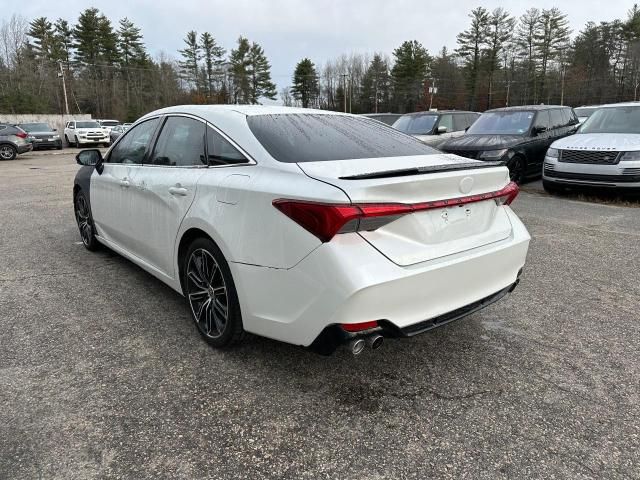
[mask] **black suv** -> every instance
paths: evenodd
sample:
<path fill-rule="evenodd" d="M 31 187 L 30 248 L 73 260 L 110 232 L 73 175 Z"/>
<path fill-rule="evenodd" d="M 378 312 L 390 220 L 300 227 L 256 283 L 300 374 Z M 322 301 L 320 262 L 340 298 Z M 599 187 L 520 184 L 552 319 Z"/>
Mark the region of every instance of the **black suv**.
<path fill-rule="evenodd" d="M 537 177 L 542 174 L 542 167 L 547 149 L 555 140 L 573 134 L 577 129 L 579 121 L 573 110 L 568 106 L 525 106 L 501 108 L 487 111 L 470 127 L 465 135 L 448 141 L 440 147 L 443 151 L 474 159 L 492 161 L 502 161 L 508 166 L 512 180 L 519 183 L 529 178 Z"/>

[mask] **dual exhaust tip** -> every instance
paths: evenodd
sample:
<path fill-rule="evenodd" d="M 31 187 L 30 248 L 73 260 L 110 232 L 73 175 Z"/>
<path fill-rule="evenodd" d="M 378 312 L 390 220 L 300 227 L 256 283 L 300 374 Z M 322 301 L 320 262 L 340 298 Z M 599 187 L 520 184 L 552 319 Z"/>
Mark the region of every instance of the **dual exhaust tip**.
<path fill-rule="evenodd" d="M 385 338 L 381 335 L 375 333 L 364 337 L 360 336 L 355 338 L 350 341 L 348 345 L 350 350 L 354 356 L 358 355 L 364 351 L 367 346 L 373 350 L 378 349 L 382 344 Z"/>

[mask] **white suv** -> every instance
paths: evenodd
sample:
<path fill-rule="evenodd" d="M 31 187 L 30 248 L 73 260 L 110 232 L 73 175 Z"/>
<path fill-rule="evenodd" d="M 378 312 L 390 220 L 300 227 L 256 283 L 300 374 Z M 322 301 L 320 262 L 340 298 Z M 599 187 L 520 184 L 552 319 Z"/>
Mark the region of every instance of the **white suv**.
<path fill-rule="evenodd" d="M 443 154 L 415 139 L 377 121 L 358 116 L 332 112 L 281 107 L 203 105 L 172 107 L 147 114 L 121 136 L 103 159 L 99 150 L 85 150 L 76 157 L 80 167 L 74 185 L 75 214 L 83 243 L 90 251 L 102 244 L 118 252 L 184 295 L 191 315 L 201 335 L 214 346 L 226 346 L 241 338 L 244 331 L 327 352 L 348 341 L 354 353 L 379 346 L 384 336 L 407 337 L 430 330 L 479 310 L 506 295 L 515 288 L 526 257 L 530 236 L 509 205 L 519 191 L 505 166 Z"/>
<path fill-rule="evenodd" d="M 627 191 L 640 191 L 640 103 L 633 102 L 601 106 L 591 115 L 574 135 L 555 141 L 548 150 L 544 161 L 543 176 L 543 187 L 550 192 L 557 192 L 569 187 L 590 187 L 602 189 L 611 188 Z"/>
<path fill-rule="evenodd" d="M 74 146 L 79 147 L 84 144 L 101 144 L 105 146 L 110 146 L 110 139 L 109 130 L 102 127 L 96 120 L 91 120 L 89 121 L 70 121 L 66 123 L 64 131 L 65 140 L 69 146 Z"/>

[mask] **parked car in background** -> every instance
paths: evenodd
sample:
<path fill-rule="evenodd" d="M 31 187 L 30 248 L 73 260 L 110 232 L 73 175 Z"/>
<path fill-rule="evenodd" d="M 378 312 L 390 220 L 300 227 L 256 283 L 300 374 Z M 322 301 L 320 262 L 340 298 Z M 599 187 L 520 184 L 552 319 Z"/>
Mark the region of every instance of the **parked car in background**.
<path fill-rule="evenodd" d="M 546 153 L 543 172 L 543 187 L 550 192 L 556 192 L 569 187 L 580 187 L 615 188 L 628 190 L 632 189 L 640 191 L 640 104 L 635 102 L 600 106 L 586 121 L 575 135 L 554 142 Z"/>
<path fill-rule="evenodd" d="M 110 139 L 112 143 L 118 138 L 125 132 L 127 131 L 128 127 L 129 124 L 124 124 L 122 125 L 118 125 L 113 127 L 110 131 L 109 136 L 110 134 Z"/>
<path fill-rule="evenodd" d="M 463 135 L 466 129 L 470 127 L 477 119 L 480 115 L 479 113 L 462 111 L 428 111 L 402 115 L 392 126 L 402 132 L 411 135 L 430 146 L 438 148 L 449 139 Z"/>
<path fill-rule="evenodd" d="M 11 160 L 15 159 L 17 155 L 31 151 L 33 149 L 33 145 L 29 139 L 28 133 L 18 126 L 5 124 L 0 124 L 0 160 Z"/>
<path fill-rule="evenodd" d="M 81 165 L 73 186 L 75 213 L 82 241 L 90 251 L 103 244 L 125 256 L 185 296 L 186 303 L 200 334 L 217 348 L 239 341 L 245 331 L 329 353 L 339 344 L 349 342 L 352 353 L 381 345 L 383 336 L 406 337 L 425 332 L 479 310 L 514 290 L 524 265 L 530 239 L 527 230 L 509 206 L 519 191 L 504 166 L 473 161 L 442 154 L 412 137 L 361 116 L 298 108 L 233 105 L 172 106 L 146 115 L 125 133 L 103 157 L 98 149 L 81 151 L 76 158 Z"/>
<path fill-rule="evenodd" d="M 110 145 L 109 129 L 103 128 L 96 120 L 92 120 L 88 121 L 71 121 L 67 122 L 64 132 L 66 142 L 71 146 L 79 147 L 84 144 L 102 144 L 106 146 Z"/>
<path fill-rule="evenodd" d="M 518 183 L 530 178 L 539 177 L 542 172 L 542 166 L 547 149 L 553 141 L 574 133 L 578 125 L 578 118 L 570 107 L 556 106 L 518 106 L 485 111 L 463 136 L 449 140 L 441 147 L 443 151 L 474 159 L 490 161 L 500 161 L 507 165 L 512 180 Z"/>
<path fill-rule="evenodd" d="M 374 119 L 391 126 L 398 118 L 402 116 L 401 114 L 387 113 L 372 113 L 370 114 L 363 114 L 363 116 Z"/>
<path fill-rule="evenodd" d="M 122 123 L 117 120 L 101 119 L 100 120 L 96 120 L 100 125 L 102 127 L 110 131 L 112 128 L 121 124 Z"/>
<path fill-rule="evenodd" d="M 574 111 L 578 118 L 580 124 L 584 123 L 600 106 L 581 106 L 583 107 L 578 107 L 574 109 Z"/>
<path fill-rule="evenodd" d="M 57 130 L 46 123 L 22 123 L 17 125 L 19 127 L 26 131 L 32 139 L 33 147 L 34 150 L 45 148 L 51 148 L 62 149 L 63 147 L 61 137 Z"/>

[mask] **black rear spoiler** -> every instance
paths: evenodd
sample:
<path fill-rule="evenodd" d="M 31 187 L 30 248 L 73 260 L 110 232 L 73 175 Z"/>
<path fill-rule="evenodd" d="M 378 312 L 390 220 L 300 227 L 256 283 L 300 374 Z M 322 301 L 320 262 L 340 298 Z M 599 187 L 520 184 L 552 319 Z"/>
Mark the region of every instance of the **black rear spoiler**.
<path fill-rule="evenodd" d="M 339 177 L 339 179 L 346 180 L 351 180 L 374 179 L 425 174 L 439 173 L 444 172 L 467 170 L 490 168 L 504 166 L 506 163 L 499 161 L 481 161 L 477 162 L 458 163 L 401 169 L 359 174 L 349 176 Z"/>

